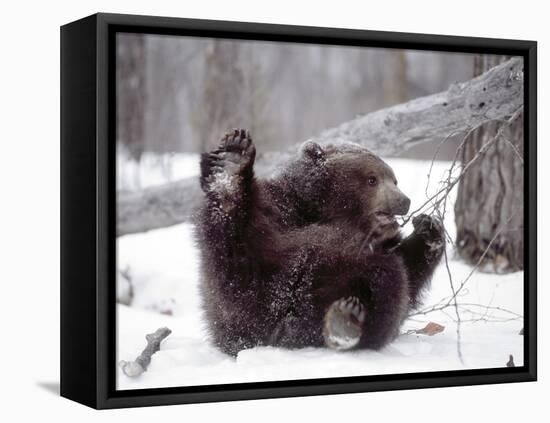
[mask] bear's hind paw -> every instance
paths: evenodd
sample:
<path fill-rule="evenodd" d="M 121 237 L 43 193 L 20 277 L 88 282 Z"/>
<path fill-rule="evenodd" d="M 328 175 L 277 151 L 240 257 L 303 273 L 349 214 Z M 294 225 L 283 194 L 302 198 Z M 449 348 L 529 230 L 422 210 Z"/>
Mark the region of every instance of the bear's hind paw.
<path fill-rule="evenodd" d="M 366 317 L 365 308 L 358 298 L 353 296 L 346 298 L 342 298 L 334 302 L 329 308 L 324 319 L 323 335 L 327 346 L 333 349 L 340 350 L 347 350 L 353 348 L 358 344 L 362 334 L 362 325 Z"/>

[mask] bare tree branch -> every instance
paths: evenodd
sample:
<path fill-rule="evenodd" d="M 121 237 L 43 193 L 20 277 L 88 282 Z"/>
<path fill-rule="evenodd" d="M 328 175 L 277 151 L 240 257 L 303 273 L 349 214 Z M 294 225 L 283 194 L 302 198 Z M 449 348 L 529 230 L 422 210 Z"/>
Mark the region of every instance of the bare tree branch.
<path fill-rule="evenodd" d="M 453 178 L 453 172 L 456 167 L 458 158 L 458 153 L 463 147 L 472 131 L 473 130 L 469 130 L 459 146 L 456 154 L 451 166 L 447 172 L 448 176 L 444 182 L 442 188 L 428 198 L 421 206 L 409 213 L 407 217 L 403 219 L 401 225 L 403 226 L 419 212 L 428 212 L 433 215 L 443 205 L 443 216 L 445 213 L 446 203 L 448 196 L 457 183 L 461 180 L 471 167 L 479 161 L 491 146 L 500 139 L 506 126 L 502 126 L 497 133 L 482 146 L 471 160 L 459 168 L 460 172 L 457 176 Z M 505 123 L 509 125 L 515 121 L 523 112 L 523 106 L 520 106 Z M 428 176 L 428 185 L 431 173 L 434 160 L 433 159 Z M 521 163 L 523 164 L 523 160 L 520 155 Z M 428 186 L 425 191 L 427 193 Z M 430 208 L 426 209 L 427 205 Z"/>
<path fill-rule="evenodd" d="M 457 322 L 460 321 L 460 317 L 458 313 L 458 309 L 466 306 L 477 307 L 481 307 L 487 310 L 498 310 L 512 315 L 516 318 L 522 318 L 522 316 L 509 310 L 499 307 L 493 307 L 489 305 L 466 303 L 458 303 L 457 299 L 464 288 L 473 275 L 477 270 L 483 261 L 484 255 L 482 255 L 474 267 L 470 271 L 464 280 L 462 280 L 458 287 L 455 287 L 451 279 L 452 294 L 450 297 L 444 298 L 435 304 L 420 310 L 412 312 L 408 316 L 408 318 L 421 315 L 426 315 L 438 311 L 443 311 L 450 307 L 454 308 L 457 315 Z M 495 233 L 494 237 L 491 239 L 486 248 L 484 254 L 488 251 L 495 240 L 506 228 L 508 224 L 517 212 L 517 210 L 512 212 L 510 216 Z"/>
<path fill-rule="evenodd" d="M 474 273 L 479 267 L 497 237 L 502 234 L 519 210 L 514 210 L 509 218 L 500 226 L 474 266 L 464 280 L 456 288 L 450 269 L 447 249 L 444 250 L 444 262 L 450 286 L 451 294 L 449 298 L 444 298 L 435 304 L 410 314 L 409 318 L 420 315 L 425 315 L 435 312 L 441 312 L 451 318 L 447 312 L 447 308 L 452 308 L 456 317 L 452 320 L 456 323 L 456 340 L 457 354 L 460 361 L 464 365 L 464 359 L 461 342 L 461 324 L 466 321 L 472 322 L 479 321 L 485 321 L 504 322 L 512 320 L 522 319 L 521 315 L 505 309 L 491 306 L 492 300 L 486 305 L 459 302 L 459 295 Z M 458 167 L 458 157 L 475 128 L 468 130 L 457 149 L 455 157 L 447 171 L 447 176 L 440 182 L 441 186 L 433 196 L 428 193 L 433 166 L 436 157 L 440 146 L 446 139 L 440 143 L 430 165 L 425 192 L 427 199 L 420 207 L 410 213 L 403 221 L 403 225 L 417 213 L 422 212 L 436 215 L 444 223 L 449 195 L 454 187 L 475 163 L 482 159 L 487 150 L 495 143 L 504 138 L 503 131 L 523 114 L 523 105 L 507 119 L 502 122 L 503 124 L 497 132 L 481 146 L 469 161 Z M 513 316 L 495 319 L 488 315 L 490 311 L 499 311 Z M 512 143 L 508 142 L 515 153 L 515 157 L 523 163 L 523 159 Z M 474 317 L 466 320 L 460 314 L 466 312 Z M 483 312 L 477 312 L 474 308 L 481 308 Z M 451 238 L 449 242 L 454 242 Z"/>
<path fill-rule="evenodd" d="M 469 81 L 452 85 L 447 91 L 413 100 L 409 102 L 370 113 L 323 132 L 312 140 L 320 143 L 353 142 L 363 145 L 381 155 L 397 154 L 419 143 L 444 140 L 452 133 L 467 132 L 487 121 L 507 119 L 523 105 L 523 59 L 514 58 Z M 125 192 L 118 193 L 117 210 L 117 236 L 169 226 L 189 220 L 202 197 L 196 177 L 133 193 Z M 285 163 L 298 150 L 295 146 L 285 152 L 264 154 L 258 157 L 255 169 L 260 177 L 268 176 L 279 166 Z"/>

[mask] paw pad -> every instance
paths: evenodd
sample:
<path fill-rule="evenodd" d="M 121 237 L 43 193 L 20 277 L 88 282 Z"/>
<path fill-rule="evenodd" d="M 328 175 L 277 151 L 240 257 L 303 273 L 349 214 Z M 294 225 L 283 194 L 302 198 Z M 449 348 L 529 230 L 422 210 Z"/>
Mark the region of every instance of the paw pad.
<path fill-rule="evenodd" d="M 230 188 L 235 184 L 235 176 L 243 176 L 251 173 L 255 157 L 255 148 L 249 133 L 243 129 L 237 129 L 225 134 L 217 148 L 209 153 L 203 154 L 201 162 L 201 184 L 206 191 L 213 191 Z"/>

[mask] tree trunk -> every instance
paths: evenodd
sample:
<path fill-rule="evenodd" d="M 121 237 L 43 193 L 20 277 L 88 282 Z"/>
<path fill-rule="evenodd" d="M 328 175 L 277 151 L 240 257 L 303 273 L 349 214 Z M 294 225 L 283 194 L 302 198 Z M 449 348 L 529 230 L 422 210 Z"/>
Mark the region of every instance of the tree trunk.
<path fill-rule="evenodd" d="M 503 129 L 502 136 L 497 139 L 480 160 L 473 165 L 460 181 L 455 208 L 455 216 L 457 227 L 457 249 L 461 257 L 471 264 L 479 263 L 482 269 L 499 273 L 521 270 L 524 266 L 523 257 L 524 246 L 523 229 L 523 195 L 524 177 L 523 154 L 524 147 L 523 132 L 523 115 Z M 469 162 L 478 152 L 483 145 L 494 137 L 505 123 L 491 122 L 474 131 L 461 153 L 461 158 L 463 165 Z M 475 74 L 479 75 L 507 59 L 501 56 L 478 56 L 475 61 Z"/>
<path fill-rule="evenodd" d="M 382 81 L 384 97 L 384 103 L 388 105 L 393 105 L 405 102 L 408 96 L 407 63 L 406 52 L 403 50 L 389 50 L 385 52 L 384 58 L 385 68 Z"/>
<path fill-rule="evenodd" d="M 241 93 L 244 82 L 243 73 L 240 64 L 240 45 L 232 41 L 222 40 L 213 40 L 206 55 L 204 89 L 203 109 L 196 111 L 200 125 L 200 131 L 202 139 L 202 147 L 205 152 L 217 145 L 220 134 L 238 125 L 243 119 L 244 99 Z"/>
<path fill-rule="evenodd" d="M 120 81 L 117 85 L 117 140 L 127 148 L 131 158 L 139 162 L 145 147 L 144 131 L 145 113 L 145 96 L 146 88 L 145 71 L 146 67 L 145 58 L 145 39 L 143 35 L 128 34 L 121 36 L 125 37 L 124 43 L 117 43 L 117 81 Z"/>

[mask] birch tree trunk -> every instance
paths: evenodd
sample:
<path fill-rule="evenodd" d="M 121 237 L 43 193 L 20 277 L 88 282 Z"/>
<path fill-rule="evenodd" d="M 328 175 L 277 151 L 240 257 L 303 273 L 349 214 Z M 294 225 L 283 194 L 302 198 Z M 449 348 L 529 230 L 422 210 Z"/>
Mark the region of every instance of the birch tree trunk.
<path fill-rule="evenodd" d="M 457 228 L 457 250 L 462 258 L 474 265 L 479 262 L 482 269 L 499 273 L 510 272 L 523 269 L 523 253 L 524 249 L 523 224 L 524 220 L 523 205 L 524 172 L 523 159 L 524 144 L 523 133 L 523 115 L 503 130 L 502 136 L 497 139 L 482 158 L 466 173 L 460 182 L 455 207 L 455 216 Z M 466 143 L 461 155 L 462 164 L 468 163 L 478 152 L 482 146 L 496 135 L 503 123 L 491 122 L 476 130 Z M 508 59 L 501 56 L 478 56 L 475 61 L 475 74 L 479 75 Z"/>

